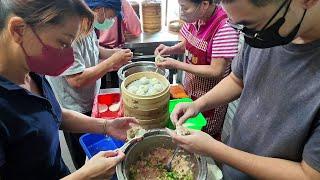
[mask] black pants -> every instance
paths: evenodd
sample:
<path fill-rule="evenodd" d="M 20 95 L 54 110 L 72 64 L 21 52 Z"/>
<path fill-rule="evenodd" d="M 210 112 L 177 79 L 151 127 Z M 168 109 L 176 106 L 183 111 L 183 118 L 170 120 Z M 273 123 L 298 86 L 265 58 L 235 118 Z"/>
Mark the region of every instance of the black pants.
<path fill-rule="evenodd" d="M 82 167 L 85 164 L 86 156 L 79 142 L 79 138 L 84 134 L 80 133 L 71 133 L 64 131 L 64 135 L 68 148 L 70 152 L 73 163 L 76 169 L 78 169 Z M 83 113 L 86 115 L 91 116 L 91 112 L 87 112 L 89 113 Z"/>

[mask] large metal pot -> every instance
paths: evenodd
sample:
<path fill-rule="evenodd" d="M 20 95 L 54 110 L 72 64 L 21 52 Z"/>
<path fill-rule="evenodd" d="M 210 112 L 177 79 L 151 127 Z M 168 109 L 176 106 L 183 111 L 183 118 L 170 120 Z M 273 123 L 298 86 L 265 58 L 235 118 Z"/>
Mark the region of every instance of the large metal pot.
<path fill-rule="evenodd" d="M 137 62 L 133 62 L 126 65 L 122 67 L 118 70 L 119 83 L 119 87 L 120 87 L 123 80 L 130 75 L 131 75 L 138 72 L 143 72 L 147 71 L 156 72 L 164 76 L 169 80 L 169 70 L 165 69 L 157 68 L 154 62 L 146 61 L 141 61 Z"/>
<path fill-rule="evenodd" d="M 175 149 L 176 145 L 172 141 L 171 137 L 167 133 L 165 130 L 156 129 L 158 130 L 152 130 L 146 133 L 142 141 L 136 142 L 138 141 L 132 141 L 127 143 L 121 148 L 124 152 L 126 154 L 126 158 L 121 163 L 117 165 L 116 170 L 118 179 L 123 180 L 129 180 L 129 169 L 131 165 L 137 163 L 140 153 L 148 153 L 154 149 L 159 147 L 163 147 L 171 149 Z M 191 160 L 195 165 L 194 169 L 193 169 L 195 177 L 193 178 L 196 180 L 202 180 L 206 179 L 207 175 L 207 163 L 205 157 L 194 154 L 191 155 Z"/>

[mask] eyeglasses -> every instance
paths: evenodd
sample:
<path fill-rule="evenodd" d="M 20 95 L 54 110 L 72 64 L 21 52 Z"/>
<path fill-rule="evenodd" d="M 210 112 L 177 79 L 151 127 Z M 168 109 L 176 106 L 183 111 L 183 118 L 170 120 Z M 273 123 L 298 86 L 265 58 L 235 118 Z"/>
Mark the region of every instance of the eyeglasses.
<path fill-rule="evenodd" d="M 290 1 L 285 0 L 281 5 L 276 12 L 269 20 L 266 24 L 260 31 L 255 31 L 257 30 L 250 29 L 244 26 L 244 25 L 232 23 L 230 19 L 228 19 L 227 23 L 234 29 L 237 31 L 241 32 L 246 37 L 254 39 L 255 38 L 260 39 L 259 37 L 261 32 L 263 32 L 270 24 L 283 8 L 287 3 L 288 2 L 290 2 L 286 9 L 285 14 L 286 15 L 289 8 L 292 0 L 288 0 Z"/>

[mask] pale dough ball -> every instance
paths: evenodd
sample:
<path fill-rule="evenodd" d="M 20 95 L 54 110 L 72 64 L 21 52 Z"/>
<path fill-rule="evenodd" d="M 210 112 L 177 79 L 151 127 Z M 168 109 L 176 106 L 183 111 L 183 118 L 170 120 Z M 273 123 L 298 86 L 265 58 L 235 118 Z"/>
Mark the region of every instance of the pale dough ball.
<path fill-rule="evenodd" d="M 136 94 L 137 90 L 138 92 L 138 87 L 132 84 L 133 85 L 129 85 L 128 90 L 130 93 Z"/>
<path fill-rule="evenodd" d="M 157 94 L 158 93 L 154 88 L 150 88 L 147 94 L 147 95 L 151 96 Z"/>
<path fill-rule="evenodd" d="M 142 77 L 140 80 L 141 84 L 145 85 L 149 84 L 149 79 L 146 77 Z"/>
<path fill-rule="evenodd" d="M 163 89 L 162 85 L 160 84 L 156 84 L 155 83 L 154 88 L 157 92 L 161 92 Z"/>
<path fill-rule="evenodd" d="M 138 92 L 137 90 L 136 95 L 144 96 L 145 94 L 145 92 L 140 89 L 138 89 Z"/>
<path fill-rule="evenodd" d="M 141 92 L 147 93 L 149 89 L 150 88 L 146 85 L 142 85 L 138 87 L 140 88 L 137 90 L 143 91 Z"/>
<path fill-rule="evenodd" d="M 155 85 L 155 84 L 159 84 L 159 82 L 157 78 L 153 78 L 150 80 L 150 84 Z"/>

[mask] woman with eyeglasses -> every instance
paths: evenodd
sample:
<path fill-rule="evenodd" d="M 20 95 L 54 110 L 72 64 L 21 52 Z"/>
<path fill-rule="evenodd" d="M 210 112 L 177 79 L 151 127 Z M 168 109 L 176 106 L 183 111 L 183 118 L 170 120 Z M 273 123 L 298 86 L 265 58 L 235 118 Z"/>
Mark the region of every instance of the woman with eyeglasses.
<path fill-rule="evenodd" d="M 238 52 L 239 33 L 227 24 L 227 16 L 223 9 L 212 0 L 178 0 L 181 7 L 181 17 L 186 23 L 181 30 L 181 34 L 184 38 L 183 42 L 171 47 L 160 45 L 155 51 L 155 55 L 180 54 L 186 52 L 186 62 L 181 62 L 167 57 L 164 62 L 158 63 L 157 66 L 172 69 L 179 69 L 185 71 L 184 87 L 190 97 L 195 100 L 205 94 L 230 73 L 230 67 L 231 61 Z M 222 105 L 212 110 L 204 112 L 203 113 L 207 120 L 208 124 L 203 130 L 216 139 L 220 139 L 222 126 L 224 121 L 225 114 L 227 109 L 227 105 Z"/>
<path fill-rule="evenodd" d="M 120 162 L 125 156 L 123 152 L 119 151 L 100 152 L 87 163 L 77 171 L 71 174 L 62 159 L 58 133 L 59 129 L 75 132 L 88 132 L 106 134 L 122 139 L 126 139 L 126 131 L 130 128 L 130 124 L 138 122 L 132 118 L 123 118 L 112 121 L 107 121 L 103 119 L 93 118 L 83 115 L 74 111 L 61 108 L 55 97 L 51 87 L 44 77 L 45 75 L 56 76 L 62 73 L 74 63 L 74 54 L 71 44 L 77 42 L 92 31 L 92 25 L 94 21 L 94 14 L 82 0 L 0 0 L 0 179 L 6 180 L 17 179 L 37 180 L 64 179 L 104 179 L 114 174 L 116 164 Z"/>

